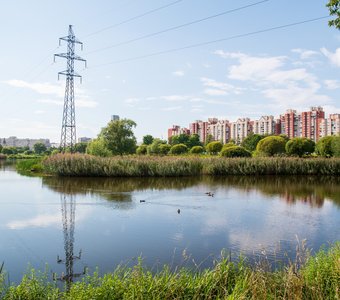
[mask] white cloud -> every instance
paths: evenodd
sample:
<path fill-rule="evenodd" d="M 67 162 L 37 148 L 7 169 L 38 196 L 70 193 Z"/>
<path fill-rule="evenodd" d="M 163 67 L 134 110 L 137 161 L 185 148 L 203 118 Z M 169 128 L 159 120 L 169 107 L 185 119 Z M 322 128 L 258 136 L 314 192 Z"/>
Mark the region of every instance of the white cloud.
<path fill-rule="evenodd" d="M 12 80 L 3 81 L 3 83 L 7 84 L 14 87 L 28 89 L 34 91 L 39 94 L 48 95 L 54 96 L 59 99 L 61 98 L 64 99 L 64 86 L 62 83 L 58 84 L 52 84 L 47 82 L 45 83 L 31 83 L 26 81 L 14 79 Z M 89 97 L 83 89 L 76 87 L 75 90 L 75 103 L 76 107 L 81 107 L 92 108 L 97 106 L 99 104 L 96 102 L 88 99 Z M 64 100 L 50 99 L 42 99 L 37 102 L 59 105 L 63 105 Z"/>
<path fill-rule="evenodd" d="M 204 93 L 210 96 L 223 96 L 228 94 L 225 90 L 217 89 L 206 89 L 205 88 Z"/>
<path fill-rule="evenodd" d="M 167 101 L 183 101 L 187 100 L 191 98 L 191 96 L 185 95 L 169 95 L 167 96 L 161 96 L 160 98 Z"/>
<path fill-rule="evenodd" d="M 62 84 L 57 84 L 59 85 L 48 83 L 30 83 L 22 80 L 12 79 L 13 80 L 8 80 L 3 82 L 11 86 L 20 88 L 24 88 L 32 90 L 40 94 L 47 94 L 54 95 L 59 97 L 63 97 L 64 95 L 64 89 Z"/>
<path fill-rule="evenodd" d="M 289 61 L 287 56 L 262 57 L 251 56 L 243 53 L 230 53 L 219 50 L 214 53 L 224 58 L 236 59 L 239 63 L 229 66 L 228 78 L 236 80 L 247 81 L 254 85 L 248 88 L 259 88 L 261 93 L 266 97 L 272 100 L 280 107 L 287 107 L 299 105 L 304 106 L 316 103 L 319 105 L 330 103 L 331 101 L 330 97 L 318 94 L 321 87 L 316 76 L 308 71 L 304 68 L 296 68 L 289 66 Z"/>
<path fill-rule="evenodd" d="M 63 101 L 62 100 L 48 99 L 41 99 L 37 100 L 37 102 L 42 103 L 51 104 L 61 106 L 63 105 Z"/>
<path fill-rule="evenodd" d="M 327 89 L 331 90 L 338 89 L 340 88 L 340 81 L 338 80 L 324 80 L 324 83 Z"/>
<path fill-rule="evenodd" d="M 10 229 L 16 230 L 21 229 L 23 229 L 31 227 L 48 227 L 54 225 L 59 225 L 61 221 L 61 218 L 60 213 L 56 213 L 58 214 L 49 214 L 39 215 L 33 218 L 24 220 L 17 220 L 9 222 L 6 226 Z"/>
<path fill-rule="evenodd" d="M 133 103 L 137 103 L 141 101 L 140 100 L 139 98 L 128 98 L 124 100 L 125 103 L 129 103 L 129 104 Z"/>
<path fill-rule="evenodd" d="M 300 59 L 305 60 L 312 58 L 312 57 L 320 55 L 320 53 L 316 51 L 303 49 L 299 48 L 295 49 L 290 50 L 294 53 L 300 54 Z"/>
<path fill-rule="evenodd" d="M 337 48 L 335 52 L 336 53 L 333 53 L 329 51 L 325 48 L 321 48 L 321 52 L 326 56 L 333 65 L 340 67 L 340 48 Z"/>
<path fill-rule="evenodd" d="M 239 94 L 242 92 L 242 89 L 229 84 L 223 82 L 219 82 L 213 79 L 205 77 L 200 78 L 200 79 L 204 86 L 209 88 L 204 90 L 204 93 L 210 96 L 219 96 L 226 95 L 230 93 Z"/>
<path fill-rule="evenodd" d="M 179 77 L 183 77 L 185 75 L 184 71 L 180 70 L 176 70 L 178 71 L 174 71 L 172 74 L 175 76 Z"/>
<path fill-rule="evenodd" d="M 76 107 L 81 108 L 93 108 L 97 106 L 98 104 L 97 102 L 85 99 L 80 97 L 79 99 L 75 99 L 75 103 Z M 40 99 L 36 102 L 42 103 L 55 105 L 59 106 L 63 106 L 64 104 L 64 100 L 48 99 Z"/>
<path fill-rule="evenodd" d="M 36 114 L 43 114 L 46 112 L 42 110 L 37 110 L 33 112 Z"/>
<path fill-rule="evenodd" d="M 182 109 L 182 106 L 175 106 L 173 107 L 167 107 L 162 109 L 162 111 L 174 111 Z"/>

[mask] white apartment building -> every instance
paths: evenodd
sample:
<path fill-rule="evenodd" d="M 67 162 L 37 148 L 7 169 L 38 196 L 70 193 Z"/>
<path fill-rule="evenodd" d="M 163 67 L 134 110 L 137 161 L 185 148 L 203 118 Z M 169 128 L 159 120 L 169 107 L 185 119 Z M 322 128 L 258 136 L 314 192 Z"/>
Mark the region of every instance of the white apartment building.
<path fill-rule="evenodd" d="M 239 118 L 236 122 L 232 122 L 230 126 L 230 138 L 234 140 L 236 142 L 235 143 L 239 144 L 252 132 L 253 122 L 251 122 L 249 118 Z"/>
<path fill-rule="evenodd" d="M 51 146 L 50 141 L 49 139 L 32 139 L 26 138 L 20 139 L 14 136 L 7 138 L 0 138 L 0 143 L 2 146 L 15 147 L 28 147 L 32 150 L 34 145 L 37 143 L 42 143 L 48 148 L 52 147 Z"/>
<path fill-rule="evenodd" d="M 323 119 L 320 124 L 320 137 L 336 135 L 340 135 L 340 114 L 330 114 L 328 118 Z"/>
<path fill-rule="evenodd" d="M 212 136 L 215 141 L 220 141 L 223 143 L 227 143 L 230 139 L 230 122 L 227 120 L 219 120 L 215 118 L 208 120 L 209 124 L 207 130 L 208 134 Z"/>
<path fill-rule="evenodd" d="M 275 134 L 276 128 L 275 127 L 276 123 L 274 117 L 275 116 L 262 116 L 259 120 L 255 120 L 253 126 L 253 130 L 254 134 L 267 135 Z"/>

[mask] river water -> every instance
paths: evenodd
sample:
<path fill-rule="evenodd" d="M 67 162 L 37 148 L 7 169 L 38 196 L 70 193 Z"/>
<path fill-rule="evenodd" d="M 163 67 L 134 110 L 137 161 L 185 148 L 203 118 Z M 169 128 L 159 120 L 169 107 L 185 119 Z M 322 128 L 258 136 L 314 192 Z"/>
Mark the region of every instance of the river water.
<path fill-rule="evenodd" d="M 145 265 L 153 270 L 161 268 L 163 264 L 201 268 L 211 266 L 214 259 L 220 258 L 222 249 L 232 259 L 237 259 L 240 254 L 254 261 L 265 259 L 277 265 L 294 259 L 296 247 L 306 241 L 307 246 L 314 251 L 325 245 L 340 240 L 340 177 L 248 177 L 136 178 L 83 178 L 29 177 L 18 174 L 13 166 L 2 163 L 0 167 L 0 266 L 3 261 L 10 282 L 18 282 L 31 266 L 43 271 L 48 263 L 48 274 L 54 273 L 57 278 L 62 274 L 77 277 L 87 267 L 90 273 L 98 267 L 100 273 L 112 271 L 120 264 L 131 266 L 135 264 L 138 257 L 142 257 Z"/>

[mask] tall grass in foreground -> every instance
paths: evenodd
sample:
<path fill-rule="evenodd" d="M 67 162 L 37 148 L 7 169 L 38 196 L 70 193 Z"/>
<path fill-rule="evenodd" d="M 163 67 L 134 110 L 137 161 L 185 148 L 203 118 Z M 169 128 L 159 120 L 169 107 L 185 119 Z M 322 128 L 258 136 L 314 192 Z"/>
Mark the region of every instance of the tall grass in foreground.
<path fill-rule="evenodd" d="M 43 163 L 44 168 L 46 172 L 63 176 L 96 176 L 119 177 L 157 177 L 180 176 L 209 175 L 340 175 L 340 158 L 308 158 L 310 159 L 281 157 L 271 158 L 235 158 L 184 156 L 180 157 L 138 156 L 118 156 L 105 158 L 88 155 L 76 154 L 58 154 L 47 158 Z"/>
<path fill-rule="evenodd" d="M 173 273 L 167 266 L 155 274 L 144 268 L 140 262 L 134 268 L 118 268 L 112 273 L 107 274 L 101 277 L 96 273 L 89 275 L 81 281 L 74 283 L 68 291 L 59 289 L 54 283 L 47 282 L 45 278 L 37 276 L 34 271 L 24 277 L 20 284 L 6 287 L 0 279 L 0 296 L 4 299 L 77 299 L 81 300 L 92 299 L 160 299 L 164 300 L 171 299 L 254 299 L 258 300 L 265 299 L 340 299 L 340 243 L 336 243 L 327 250 L 321 250 L 314 256 L 310 256 L 301 264 L 293 263 L 279 270 L 271 271 L 262 264 L 258 264 L 251 268 L 243 259 L 237 263 L 233 263 L 225 259 L 215 263 L 214 267 L 200 272 L 194 272 L 184 268 L 179 269 Z"/>

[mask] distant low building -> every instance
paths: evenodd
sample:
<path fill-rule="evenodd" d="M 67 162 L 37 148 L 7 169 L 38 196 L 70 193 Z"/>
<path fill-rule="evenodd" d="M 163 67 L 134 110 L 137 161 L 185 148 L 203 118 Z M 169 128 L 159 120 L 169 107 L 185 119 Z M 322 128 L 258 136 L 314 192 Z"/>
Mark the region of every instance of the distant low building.
<path fill-rule="evenodd" d="M 88 143 L 92 141 L 92 139 L 87 137 L 81 137 L 79 138 L 78 139 L 78 143 Z"/>
<path fill-rule="evenodd" d="M 120 119 L 119 115 L 112 115 L 111 117 L 111 121 L 116 121 L 120 120 Z"/>
<path fill-rule="evenodd" d="M 2 146 L 15 147 L 28 147 L 31 151 L 36 143 L 41 143 L 43 144 L 48 148 L 52 147 L 49 139 L 33 139 L 25 138 L 21 139 L 14 136 L 12 136 L 8 138 L 0 138 L 0 143 Z"/>

